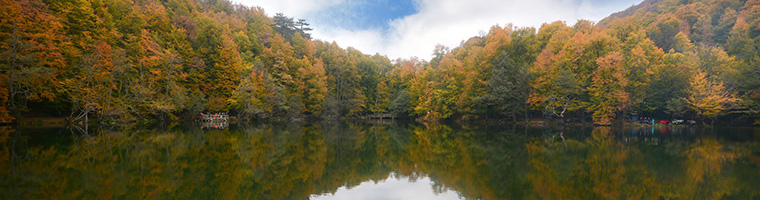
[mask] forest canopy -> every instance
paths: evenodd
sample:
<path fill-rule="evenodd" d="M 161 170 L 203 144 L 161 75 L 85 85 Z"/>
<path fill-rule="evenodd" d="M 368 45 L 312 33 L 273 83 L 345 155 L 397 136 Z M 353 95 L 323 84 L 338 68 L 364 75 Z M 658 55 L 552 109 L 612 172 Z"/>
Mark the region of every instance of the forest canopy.
<path fill-rule="evenodd" d="M 648 0 L 597 22 L 580 20 L 572 24 L 560 21 L 545 24 L 540 27 L 493 26 L 487 33 L 464 40 L 458 47 L 435 46 L 430 61 L 413 58 L 390 59 L 379 54 L 366 54 L 350 47 L 345 49 L 334 43 L 311 38 L 309 23 L 304 19 L 295 19 L 280 12 L 270 17 L 261 7 L 250 7 L 223 0 L 73 0 L 0 0 L 0 120 L 8 123 L 31 112 L 110 120 L 126 121 L 143 118 L 178 119 L 204 112 L 228 112 L 241 118 L 256 119 L 319 117 L 336 118 L 384 114 L 428 120 L 526 119 L 533 117 L 587 118 L 600 125 L 608 125 L 630 116 L 650 116 L 662 118 L 690 118 L 711 122 L 719 119 L 744 124 L 760 124 L 760 0 Z"/>

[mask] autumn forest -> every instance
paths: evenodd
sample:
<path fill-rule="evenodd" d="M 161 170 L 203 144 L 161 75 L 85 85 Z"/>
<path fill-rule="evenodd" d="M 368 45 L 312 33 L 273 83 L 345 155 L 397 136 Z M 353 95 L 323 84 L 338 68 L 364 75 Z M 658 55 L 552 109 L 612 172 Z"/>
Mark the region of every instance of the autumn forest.
<path fill-rule="evenodd" d="M 201 112 L 226 112 L 243 119 L 352 118 L 376 114 L 385 114 L 428 121 L 449 120 L 473 121 L 495 119 L 517 121 L 546 117 L 588 120 L 599 125 L 609 125 L 634 116 L 694 119 L 704 123 L 760 125 L 760 0 L 648 0 L 599 21 L 555 22 L 538 27 L 493 26 L 482 34 L 465 40 L 457 47 L 431 46 L 432 59 L 406 58 L 389 58 L 378 53 L 370 54 L 311 37 L 308 19 L 295 19 L 286 13 L 271 14 L 258 7 L 250 7 L 222 0 L 0 0 L 0 119 L 7 123 L 29 115 L 41 113 L 78 119 L 85 117 L 102 121 L 130 121 L 138 119 L 176 120 L 191 118 Z"/>

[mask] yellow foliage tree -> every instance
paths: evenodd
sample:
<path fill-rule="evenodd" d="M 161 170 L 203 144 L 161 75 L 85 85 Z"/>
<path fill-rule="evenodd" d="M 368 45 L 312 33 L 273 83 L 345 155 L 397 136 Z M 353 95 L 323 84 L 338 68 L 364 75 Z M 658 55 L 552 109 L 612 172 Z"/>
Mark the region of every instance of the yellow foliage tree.
<path fill-rule="evenodd" d="M 707 79 L 707 74 L 699 70 L 692 76 L 690 96 L 685 99 L 696 111 L 698 115 L 707 118 L 711 118 L 714 123 L 716 117 L 723 115 L 726 111 L 730 109 L 733 103 L 737 102 L 739 99 L 734 97 L 727 88 L 725 88 L 722 82 L 715 80 L 712 81 Z"/>
<path fill-rule="evenodd" d="M 627 71 L 623 66 L 623 57 L 618 51 L 607 56 L 599 58 L 596 62 L 599 66 L 592 76 L 593 83 L 589 88 L 589 92 L 591 96 L 592 105 L 589 110 L 593 112 L 593 119 L 595 124 L 602 125 L 610 125 L 616 114 L 630 104 L 630 94 L 624 90 L 629 83 L 626 75 Z"/>

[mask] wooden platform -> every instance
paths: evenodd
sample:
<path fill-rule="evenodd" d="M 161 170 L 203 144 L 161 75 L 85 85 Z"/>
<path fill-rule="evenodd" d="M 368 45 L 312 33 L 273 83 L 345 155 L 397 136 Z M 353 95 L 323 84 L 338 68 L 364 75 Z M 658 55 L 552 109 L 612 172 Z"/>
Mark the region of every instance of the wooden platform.
<path fill-rule="evenodd" d="M 219 121 L 227 122 L 229 119 L 229 115 L 225 114 L 201 114 L 199 118 L 200 121 L 205 122 L 221 122 Z"/>
<path fill-rule="evenodd" d="M 365 119 L 395 119 L 395 115 L 386 113 L 377 113 L 379 114 L 374 114 L 366 115 L 361 118 Z"/>

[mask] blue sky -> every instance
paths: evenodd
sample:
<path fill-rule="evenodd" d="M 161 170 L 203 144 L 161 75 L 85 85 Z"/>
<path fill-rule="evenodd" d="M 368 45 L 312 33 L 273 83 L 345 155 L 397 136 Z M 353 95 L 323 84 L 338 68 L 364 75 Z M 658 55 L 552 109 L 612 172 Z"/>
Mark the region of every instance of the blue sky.
<path fill-rule="evenodd" d="M 488 30 L 493 26 L 511 24 L 518 27 L 532 26 L 538 28 L 543 24 L 558 21 L 565 21 L 570 26 L 580 19 L 598 21 L 615 12 L 621 11 L 643 0 L 458 0 L 234 0 L 245 5 L 262 7 L 271 16 L 280 12 L 292 17 L 306 19 L 311 25 L 313 38 L 326 41 L 335 41 L 342 47 L 353 47 L 367 54 L 376 54 L 387 55 L 390 59 L 416 57 L 427 60 L 431 58 L 435 44 L 441 44 L 452 48 L 459 45 L 462 41 Z"/>
<path fill-rule="evenodd" d="M 367 0 L 365 1 L 351 1 L 340 4 L 330 9 L 327 9 L 317 14 L 317 20 L 323 24 L 332 27 L 340 27 L 349 30 L 363 30 L 368 29 L 389 30 L 391 20 L 398 19 L 418 12 L 414 1 L 406 0 Z"/>

